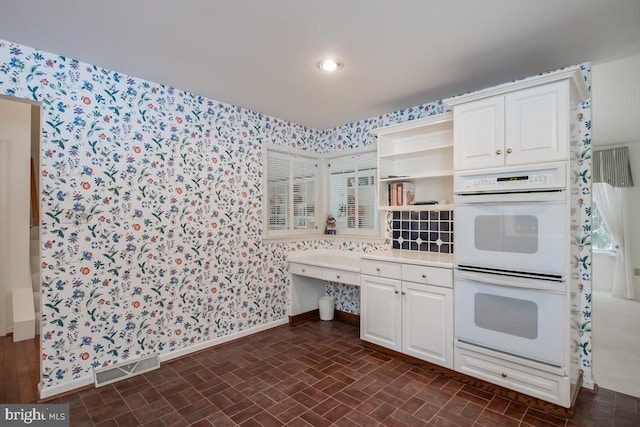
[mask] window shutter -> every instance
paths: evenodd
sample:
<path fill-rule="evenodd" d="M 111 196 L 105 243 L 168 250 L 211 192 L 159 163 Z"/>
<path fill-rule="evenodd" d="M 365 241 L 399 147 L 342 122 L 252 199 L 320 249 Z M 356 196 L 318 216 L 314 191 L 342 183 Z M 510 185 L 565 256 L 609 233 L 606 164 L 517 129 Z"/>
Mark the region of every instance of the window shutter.
<path fill-rule="evenodd" d="M 593 171 L 592 175 L 594 183 L 604 182 L 614 187 L 633 187 L 633 179 L 631 173 L 631 169 L 628 146 L 614 148 L 597 150 L 593 151 L 592 161 Z"/>
<path fill-rule="evenodd" d="M 299 158 L 292 159 L 292 175 L 293 185 L 292 189 L 293 217 L 293 229 L 309 229 L 314 228 L 315 224 L 316 177 L 317 171 L 317 166 L 315 161 L 309 159 Z"/>
<path fill-rule="evenodd" d="M 278 153 L 272 152 L 268 152 L 267 157 L 267 223 L 268 230 L 285 230 L 289 228 L 289 197 L 290 177 L 291 173 L 290 169 L 290 160 Z"/>
<path fill-rule="evenodd" d="M 266 179 L 267 187 L 266 210 L 266 228 L 271 237 L 307 233 L 315 227 L 316 221 L 315 216 L 317 173 L 316 159 L 284 153 L 268 149 L 267 154 Z"/>
<path fill-rule="evenodd" d="M 378 232 L 379 216 L 376 185 L 377 179 L 377 161 L 375 152 L 353 155 L 332 159 L 330 163 L 330 211 L 336 219 L 336 229 L 341 230 L 366 230 L 372 232 L 367 234 L 374 234 Z"/>

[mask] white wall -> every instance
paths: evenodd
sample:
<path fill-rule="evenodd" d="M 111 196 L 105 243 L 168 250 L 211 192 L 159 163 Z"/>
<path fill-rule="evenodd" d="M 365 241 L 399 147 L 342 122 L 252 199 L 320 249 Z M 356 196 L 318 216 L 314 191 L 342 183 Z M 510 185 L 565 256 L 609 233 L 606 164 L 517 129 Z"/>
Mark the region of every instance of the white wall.
<path fill-rule="evenodd" d="M 626 211 L 629 227 L 631 268 L 640 268 L 640 217 L 637 212 L 640 212 L 640 134 L 635 143 L 628 144 L 630 153 L 631 167 L 635 186 L 625 189 L 627 206 Z M 640 300 L 640 276 L 633 276 L 635 292 L 635 299 Z M 640 127 L 636 131 L 640 133 Z"/>
<path fill-rule="evenodd" d="M 592 66 L 592 143 L 595 149 L 609 145 L 614 146 L 625 145 L 629 147 L 632 173 L 636 186 L 624 190 L 628 193 L 627 202 L 627 213 L 629 221 L 631 261 L 632 268 L 640 268 L 640 221 L 637 213 L 640 212 L 640 128 L 637 124 L 640 119 L 640 85 L 638 77 L 640 70 L 640 55 L 620 60 Z M 613 276 L 608 273 L 610 259 L 596 254 L 593 260 L 593 289 L 610 288 L 611 284 L 597 283 L 602 280 L 609 280 Z M 640 277 L 634 277 L 636 299 L 640 299 Z"/>
<path fill-rule="evenodd" d="M 0 231 L 0 245 L 3 245 L 0 260 L 0 291 L 5 300 L 0 314 L 6 322 L 7 329 L 12 325 L 11 300 L 11 289 L 27 286 L 31 288 L 29 265 L 30 184 L 30 152 L 31 148 L 30 135 L 31 104 L 0 99 L 0 140 L 8 140 L 7 159 L 7 198 L 11 203 L 6 200 L 0 200 L 0 213 L 2 217 L 1 226 L 5 229 Z"/>

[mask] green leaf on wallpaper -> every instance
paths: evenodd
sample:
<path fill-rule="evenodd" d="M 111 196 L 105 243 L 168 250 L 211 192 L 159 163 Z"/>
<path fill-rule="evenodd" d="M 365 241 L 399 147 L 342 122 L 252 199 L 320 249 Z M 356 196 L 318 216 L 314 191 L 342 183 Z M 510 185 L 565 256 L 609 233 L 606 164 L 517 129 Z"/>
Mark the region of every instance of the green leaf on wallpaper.
<path fill-rule="evenodd" d="M 44 72 L 38 70 L 41 66 L 40 64 L 36 64 L 30 68 L 30 72 L 27 76 L 26 80 L 29 82 L 30 81 L 35 77 L 44 75 Z"/>
<path fill-rule="evenodd" d="M 46 211 L 46 215 L 50 217 L 57 223 L 61 223 L 61 219 L 57 217 L 64 211 L 62 210 L 57 210 L 59 211 L 47 212 Z"/>
<path fill-rule="evenodd" d="M 60 327 L 63 327 L 64 325 L 63 321 L 60 319 L 55 319 L 48 323 L 56 325 Z"/>
<path fill-rule="evenodd" d="M 31 92 L 33 100 L 38 100 L 38 96 L 36 94 L 37 90 L 38 92 L 39 87 L 37 86 L 34 87 L 27 85 L 28 90 Z"/>
<path fill-rule="evenodd" d="M 59 127 L 65 122 L 63 121 L 55 121 L 57 122 L 49 121 L 45 121 L 57 134 L 61 134 L 60 128 Z"/>
<path fill-rule="evenodd" d="M 98 140 L 97 140 L 93 142 L 91 141 L 87 141 L 92 150 L 93 154 L 97 154 L 96 146 L 98 142 Z"/>
<path fill-rule="evenodd" d="M 119 92 L 116 88 L 115 90 L 115 85 L 113 85 L 107 89 L 104 89 L 104 92 L 110 97 L 113 102 L 117 102 L 115 95 L 119 93 Z M 117 110 L 117 108 L 111 107 L 110 108 L 110 109 Z M 119 112 L 116 112 L 117 115 L 119 115 Z"/>
<path fill-rule="evenodd" d="M 115 183 L 116 182 L 115 175 L 117 175 L 118 172 L 112 168 L 108 171 L 104 171 L 104 174 L 108 176 L 111 180 L 111 181 Z"/>

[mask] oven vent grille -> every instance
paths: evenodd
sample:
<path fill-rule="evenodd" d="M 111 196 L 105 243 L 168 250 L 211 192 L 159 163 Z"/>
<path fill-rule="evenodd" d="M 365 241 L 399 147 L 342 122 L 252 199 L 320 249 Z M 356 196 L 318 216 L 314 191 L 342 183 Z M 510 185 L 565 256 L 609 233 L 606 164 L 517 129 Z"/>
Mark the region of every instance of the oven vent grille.
<path fill-rule="evenodd" d="M 134 361 L 129 361 L 107 367 L 94 370 L 95 387 L 98 387 L 106 385 L 140 374 L 154 370 L 160 367 L 159 359 L 157 354 L 150 354 L 142 357 Z"/>

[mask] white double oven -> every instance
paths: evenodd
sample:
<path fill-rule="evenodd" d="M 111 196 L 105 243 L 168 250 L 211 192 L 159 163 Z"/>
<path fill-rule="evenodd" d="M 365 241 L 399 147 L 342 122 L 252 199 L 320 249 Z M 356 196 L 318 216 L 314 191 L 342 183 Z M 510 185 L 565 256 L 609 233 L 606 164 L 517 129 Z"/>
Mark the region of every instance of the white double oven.
<path fill-rule="evenodd" d="M 560 368 L 565 366 L 566 337 L 565 328 L 567 288 L 568 218 L 567 163 L 550 163 L 546 164 L 457 173 L 454 178 L 455 206 L 455 268 L 454 272 L 455 333 L 457 341 L 473 345 L 480 353 L 485 349 L 499 352 Z"/>

